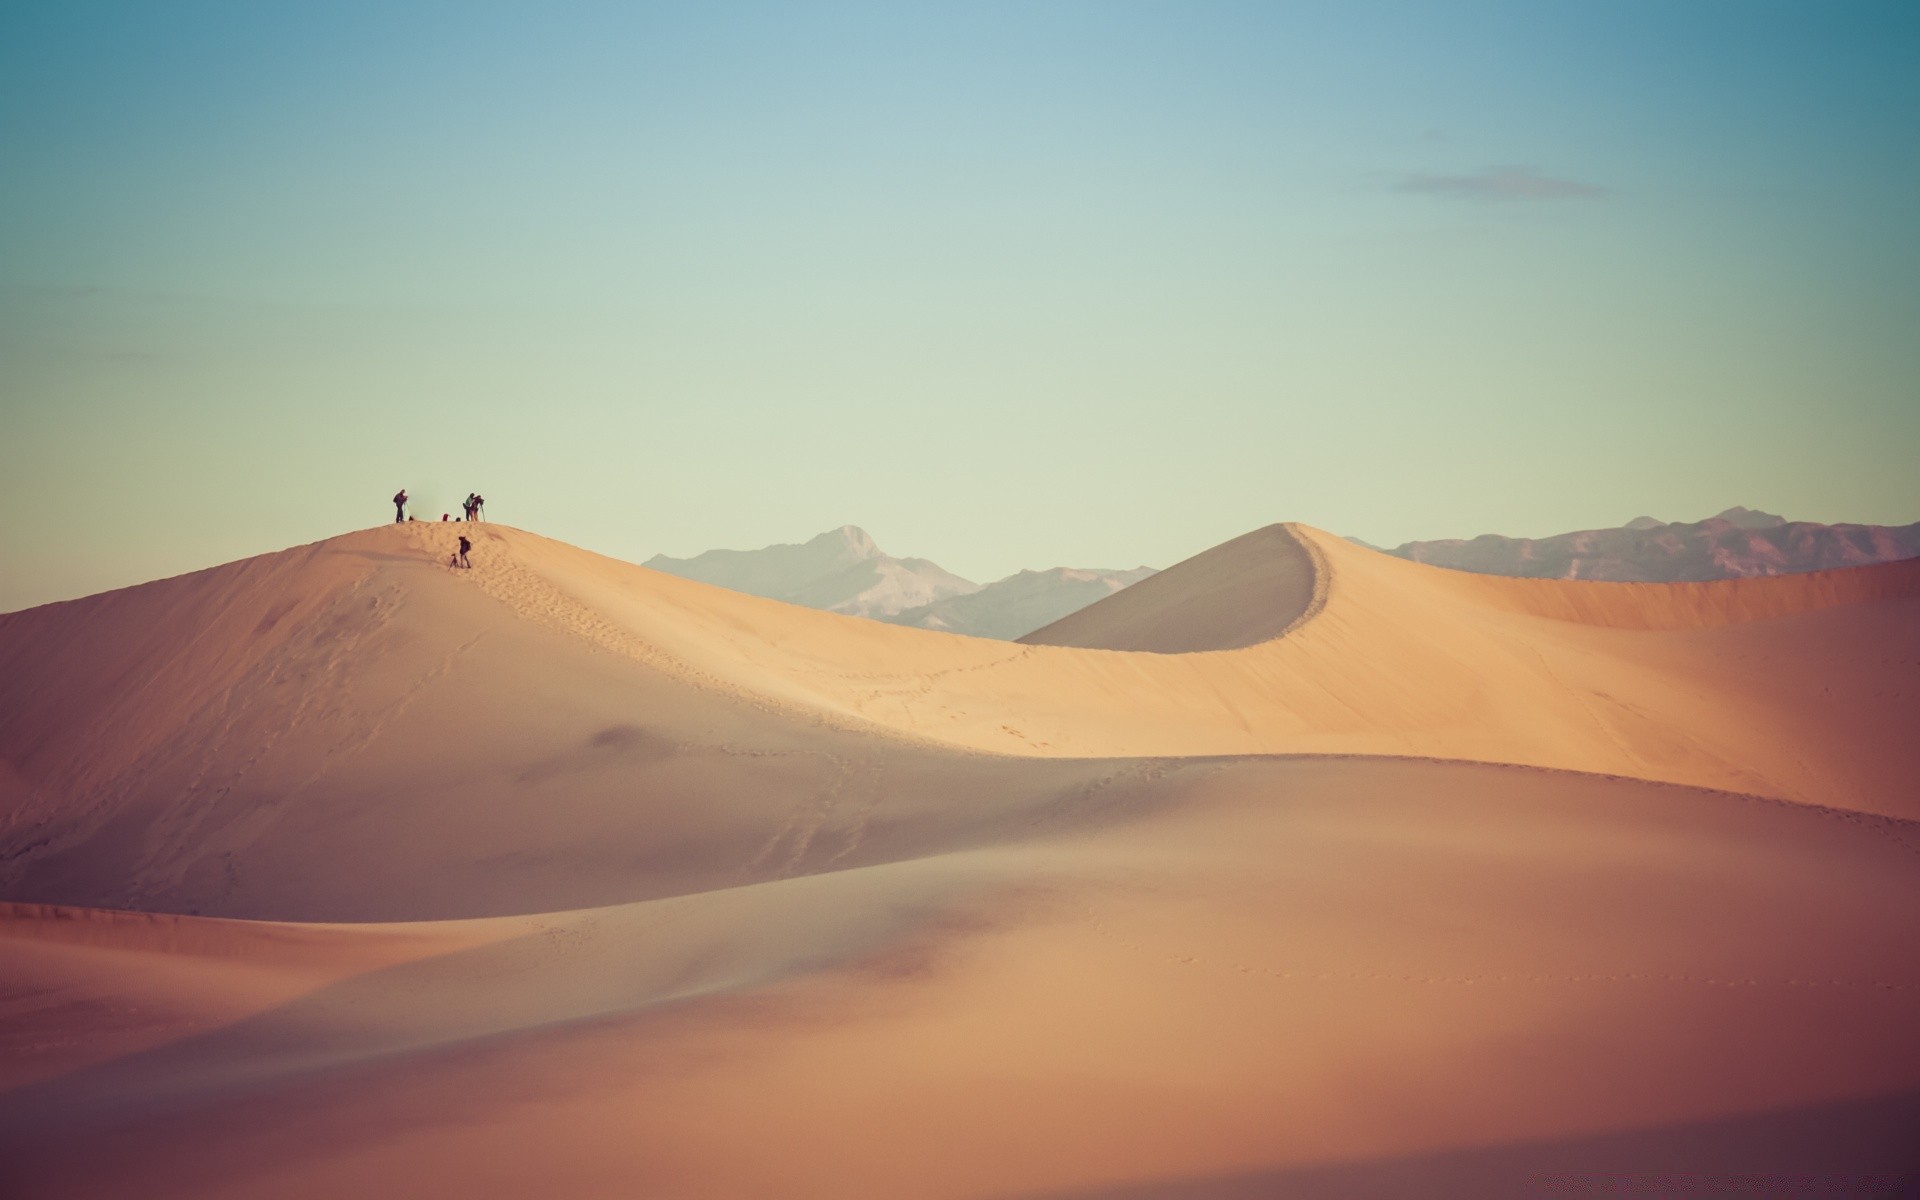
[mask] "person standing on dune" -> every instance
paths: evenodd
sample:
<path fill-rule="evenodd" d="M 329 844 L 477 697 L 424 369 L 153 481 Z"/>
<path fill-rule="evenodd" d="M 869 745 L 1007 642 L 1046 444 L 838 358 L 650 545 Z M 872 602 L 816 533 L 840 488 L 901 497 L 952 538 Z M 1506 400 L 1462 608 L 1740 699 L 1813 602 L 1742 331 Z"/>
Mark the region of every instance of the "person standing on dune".
<path fill-rule="evenodd" d="M 406 491 L 403 487 L 394 497 L 393 501 L 396 507 L 395 523 L 403 523 L 405 519 L 405 507 L 409 498 Z"/>
<path fill-rule="evenodd" d="M 459 539 L 459 548 L 455 560 L 458 567 L 470 569 L 471 564 L 468 560 L 468 553 L 471 548 L 471 543 L 468 537 L 461 535 Z"/>
<path fill-rule="evenodd" d="M 476 492 L 473 497 L 473 511 L 472 520 L 484 520 L 482 515 L 484 508 L 484 497 Z"/>

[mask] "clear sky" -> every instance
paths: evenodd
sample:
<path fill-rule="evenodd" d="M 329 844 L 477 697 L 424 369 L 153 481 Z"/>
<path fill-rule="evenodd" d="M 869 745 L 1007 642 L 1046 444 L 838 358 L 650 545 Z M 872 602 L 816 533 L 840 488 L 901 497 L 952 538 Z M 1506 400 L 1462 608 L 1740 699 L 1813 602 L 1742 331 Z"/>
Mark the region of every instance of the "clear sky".
<path fill-rule="evenodd" d="M 797 540 L 844 522 L 982 581 L 1025 567 L 1164 565 L 1258 525 L 1291 518 L 1380 543 L 1702 517 L 1737 502 L 1802 519 L 1906 523 L 1920 513 L 1920 4 L 1734 2 L 769 4 L 13 3 L 0 20 L 0 610 L 136 582 L 380 522 L 403 484 L 433 518 L 477 487 L 496 518 L 628 559 Z"/>

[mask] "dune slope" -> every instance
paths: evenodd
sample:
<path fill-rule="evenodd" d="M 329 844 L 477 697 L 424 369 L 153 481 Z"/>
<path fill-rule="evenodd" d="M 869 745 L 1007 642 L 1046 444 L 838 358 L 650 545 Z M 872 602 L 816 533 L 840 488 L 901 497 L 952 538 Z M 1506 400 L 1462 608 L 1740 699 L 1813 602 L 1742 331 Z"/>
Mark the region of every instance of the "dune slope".
<path fill-rule="evenodd" d="M 1017 640 L 1028 644 L 1171 653 L 1235 649 L 1274 639 L 1314 615 L 1324 602 L 1329 571 L 1313 540 L 1283 525 L 1274 525 L 1241 536 Z"/>
<path fill-rule="evenodd" d="M 1608 585 L 1473 577 L 1377 555 L 1297 525 L 1258 530 L 1094 605 L 1018 646 L 846 618 L 715 589 L 498 526 L 477 526 L 473 571 L 446 566 L 454 529 L 383 528 L 0 620 L 0 1172 L 25 1196 L 328 1196 L 373 1192 L 489 1196 L 844 1196 L 1528 1194 L 1557 1169 L 1705 1190 L 1749 1161 L 1831 1182 L 1920 1170 L 1894 1129 L 1919 1092 L 1920 825 L 1913 792 L 1920 571 L 1912 563 L 1726 584 Z"/>

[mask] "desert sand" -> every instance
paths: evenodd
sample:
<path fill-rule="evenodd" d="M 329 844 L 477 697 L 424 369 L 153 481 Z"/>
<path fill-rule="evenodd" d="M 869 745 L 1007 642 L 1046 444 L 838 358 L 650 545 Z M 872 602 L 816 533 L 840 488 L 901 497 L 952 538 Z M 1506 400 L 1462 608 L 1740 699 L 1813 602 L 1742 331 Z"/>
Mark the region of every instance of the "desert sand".
<path fill-rule="evenodd" d="M 1385 556 L 1296 524 L 1250 532 L 1012 644 L 876 623 L 719 590 L 498 525 L 379 527 L 169 580 L 0 617 L 0 1186 L 14 1197 L 1315 1197 L 1587 1194 L 1902 1195 L 1920 1162 L 1920 562 L 1697 584 L 1578 583 L 1471 576 Z M 475 537 L 472 571 L 446 565 L 459 531 Z"/>

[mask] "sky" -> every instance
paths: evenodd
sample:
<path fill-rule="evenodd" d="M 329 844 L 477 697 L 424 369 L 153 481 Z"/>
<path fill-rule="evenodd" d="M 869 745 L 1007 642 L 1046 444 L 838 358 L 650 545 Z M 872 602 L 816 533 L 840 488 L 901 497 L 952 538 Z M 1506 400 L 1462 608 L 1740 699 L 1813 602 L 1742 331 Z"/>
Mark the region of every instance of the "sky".
<path fill-rule="evenodd" d="M 0 16 L 0 611 L 122 586 L 382 523 L 403 485 L 431 519 L 477 488 L 495 519 L 626 559 L 796 541 L 843 524 L 983 582 L 1029 567 L 1166 565 L 1260 525 L 1293 519 L 1379 544 L 1486 533 L 1541 535 L 1653 517 L 1693 521 L 1738 503 L 1806 520 L 1901 524 L 1920 512 L 1920 5 L 1836 2 L 1454 3 L 487 4 L 13 3 Z"/>

